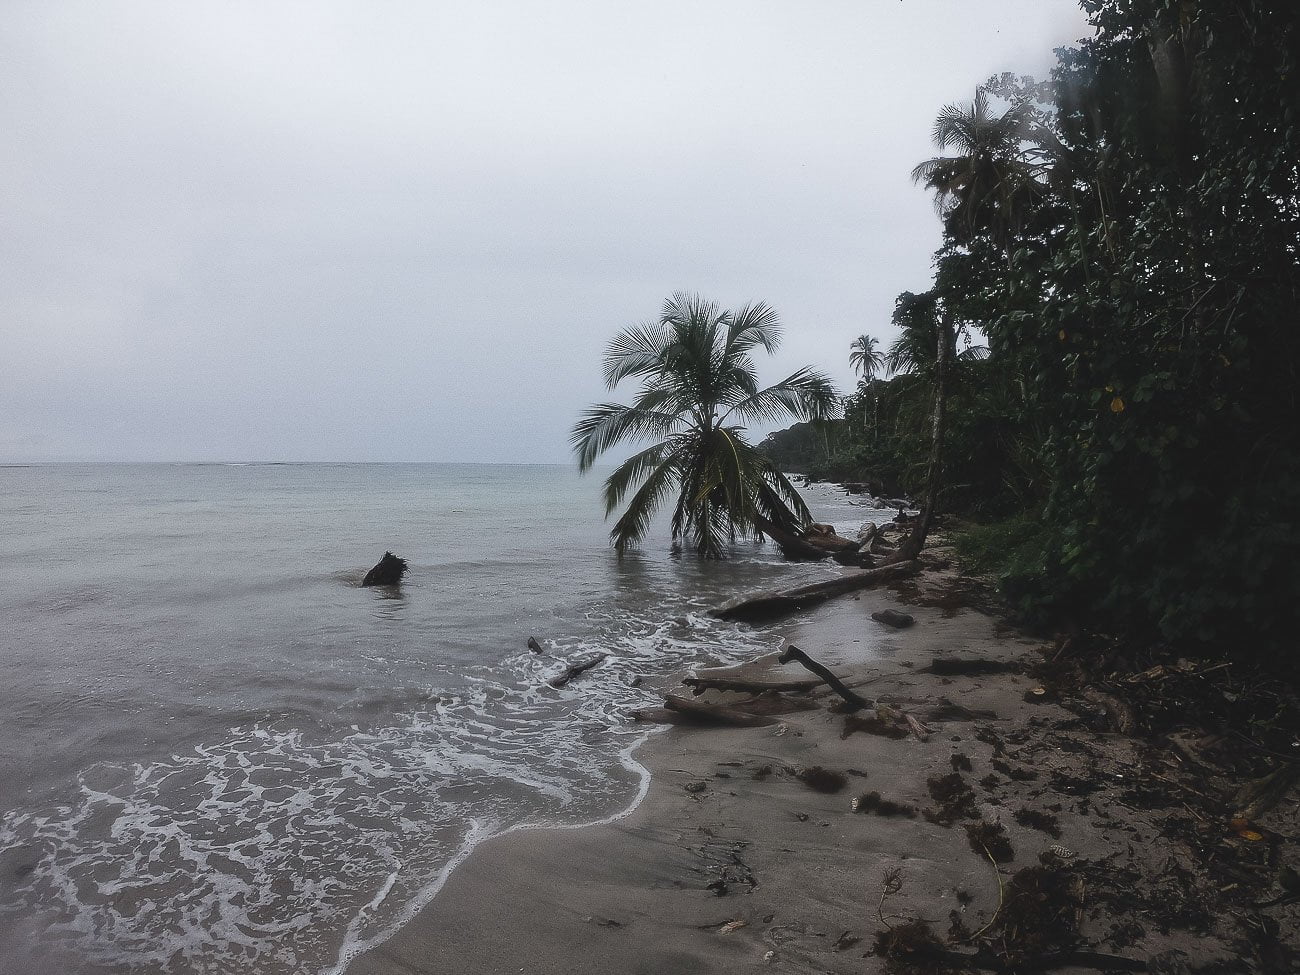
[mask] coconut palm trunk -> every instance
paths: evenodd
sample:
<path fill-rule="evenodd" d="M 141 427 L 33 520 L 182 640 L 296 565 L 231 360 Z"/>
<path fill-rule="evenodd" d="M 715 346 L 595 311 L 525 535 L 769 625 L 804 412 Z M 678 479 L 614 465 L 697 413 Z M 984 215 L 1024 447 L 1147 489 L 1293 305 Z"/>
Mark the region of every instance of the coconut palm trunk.
<path fill-rule="evenodd" d="M 919 518 L 908 535 L 887 563 L 914 560 L 923 548 L 932 524 L 937 504 L 941 473 L 942 452 L 946 425 L 949 359 L 949 347 L 954 341 L 950 319 L 944 314 L 937 330 L 935 397 L 932 419 L 932 436 L 927 468 L 925 495 Z"/>

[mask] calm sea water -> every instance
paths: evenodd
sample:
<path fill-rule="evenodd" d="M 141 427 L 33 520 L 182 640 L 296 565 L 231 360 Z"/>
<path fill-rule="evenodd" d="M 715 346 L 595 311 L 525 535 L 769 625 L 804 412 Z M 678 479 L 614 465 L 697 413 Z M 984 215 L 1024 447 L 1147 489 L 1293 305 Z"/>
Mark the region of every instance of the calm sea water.
<path fill-rule="evenodd" d="M 523 823 L 581 823 L 614 814 L 636 798 L 644 774 L 628 755 L 646 730 L 626 721 L 627 710 L 650 703 L 654 683 L 689 666 L 724 663 L 774 647 L 772 636 L 713 621 L 704 610 L 741 592 L 817 579 L 832 568 L 784 564 L 770 545 L 741 544 L 724 564 L 672 553 L 662 524 L 647 545 L 620 561 L 608 546 L 595 477 L 581 479 L 568 468 L 528 466 L 312 465 L 61 465 L 0 469 L 0 972 L 310 973 L 335 971 L 426 902 L 456 859 L 486 836 Z M 850 507 L 836 489 L 814 487 L 807 496 L 816 516 L 847 529 L 886 513 Z M 358 581 L 387 548 L 410 560 L 411 572 L 400 593 L 359 588 Z M 595 651 L 609 653 L 607 662 L 560 690 L 544 683 L 564 662 Z M 543 657 L 525 649 L 530 634 L 548 649 Z"/>

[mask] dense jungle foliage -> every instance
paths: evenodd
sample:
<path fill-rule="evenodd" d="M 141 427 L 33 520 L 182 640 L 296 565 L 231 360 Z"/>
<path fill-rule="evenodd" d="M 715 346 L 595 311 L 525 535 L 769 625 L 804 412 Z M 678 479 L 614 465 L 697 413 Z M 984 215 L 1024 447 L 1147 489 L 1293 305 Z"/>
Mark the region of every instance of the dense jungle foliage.
<path fill-rule="evenodd" d="M 893 320 L 902 335 L 886 355 L 863 356 L 860 338 L 852 349 L 864 377 L 834 432 L 821 434 L 824 458 L 812 473 L 839 479 L 879 478 L 917 495 L 924 483 L 937 385 L 945 385 L 939 507 L 986 523 L 966 543 L 997 571 L 1011 602 L 1030 620 L 1083 625 L 1251 655 L 1290 649 L 1300 620 L 1300 382 L 1300 274 L 1300 4 L 1251 0 L 1084 0 L 1096 34 L 1077 48 L 1062 49 L 1049 81 L 1003 76 L 983 84 L 973 103 L 945 108 L 933 129 L 940 156 L 919 164 L 913 177 L 934 191 L 945 232 L 929 293 L 900 295 Z"/>

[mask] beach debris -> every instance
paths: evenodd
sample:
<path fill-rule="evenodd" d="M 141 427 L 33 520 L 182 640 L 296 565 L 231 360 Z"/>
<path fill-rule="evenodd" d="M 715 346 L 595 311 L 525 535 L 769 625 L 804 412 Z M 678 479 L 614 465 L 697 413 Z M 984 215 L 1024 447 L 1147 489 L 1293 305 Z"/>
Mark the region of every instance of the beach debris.
<path fill-rule="evenodd" d="M 537 654 L 542 654 L 545 652 L 534 636 L 530 636 L 527 642 L 527 646 L 530 651 Z"/>
<path fill-rule="evenodd" d="M 1247 782 L 1237 793 L 1234 798 L 1234 803 L 1238 811 L 1236 816 L 1255 822 L 1267 811 L 1276 805 L 1300 783 L 1300 764 L 1288 763 L 1277 768 L 1263 777 Z"/>
<path fill-rule="evenodd" d="M 799 780 L 815 791 L 830 794 L 838 793 L 846 787 L 848 782 L 847 777 L 844 773 L 832 770 L 817 765 L 800 770 L 796 775 Z"/>
<path fill-rule="evenodd" d="M 772 718 L 761 714 L 755 714 L 730 706 L 701 702 L 669 693 L 664 700 L 665 708 L 700 723 L 752 727 L 767 726 L 774 723 Z"/>
<path fill-rule="evenodd" d="M 690 794 L 697 795 L 707 790 L 707 784 L 703 781 L 692 781 L 683 786 L 684 791 Z"/>
<path fill-rule="evenodd" d="M 1060 837 L 1061 833 L 1056 815 L 1054 814 L 1024 807 L 1014 813 L 1014 819 L 1021 825 L 1044 832 L 1055 839 Z"/>
<path fill-rule="evenodd" d="M 1058 844 L 1054 844 L 1048 848 L 1048 852 L 1059 859 L 1071 859 L 1076 855 L 1074 851 L 1068 848 Z"/>
<path fill-rule="evenodd" d="M 916 808 L 910 805 L 896 802 L 886 799 L 878 792 L 873 791 L 854 798 L 851 803 L 851 809 L 852 813 L 872 814 L 884 817 L 898 817 L 915 818 L 917 814 Z"/>
<path fill-rule="evenodd" d="M 697 696 L 708 690 L 732 691 L 745 693 L 760 694 L 768 692 L 805 693 L 823 685 L 825 681 L 821 679 L 812 679 L 785 681 L 769 681 L 747 680 L 738 678 L 692 675 L 682 679 L 682 683 L 690 687 L 693 694 Z"/>
<path fill-rule="evenodd" d="M 547 680 L 548 685 L 554 688 L 560 688 L 565 686 L 575 677 L 593 668 L 607 658 L 605 653 L 598 653 L 567 665 L 562 672 L 553 676 Z"/>
<path fill-rule="evenodd" d="M 775 956 L 775 951 L 770 949 L 766 951 L 763 957 L 763 962 L 770 964 L 774 960 Z"/>
<path fill-rule="evenodd" d="M 967 824 L 965 828 L 971 850 L 977 853 L 983 852 L 997 863 L 1008 863 L 1013 861 L 1015 857 L 1014 851 L 1005 834 L 1005 827 L 999 822 L 990 822 L 982 819 L 980 822 Z"/>
<path fill-rule="evenodd" d="M 912 626 L 915 622 L 915 618 L 909 614 L 890 609 L 876 611 L 871 613 L 871 619 L 891 627 L 900 629 Z"/>
<path fill-rule="evenodd" d="M 937 809 L 926 810 L 924 814 L 926 819 L 940 825 L 948 826 L 960 819 L 978 819 L 979 815 L 976 806 L 976 796 L 962 775 L 955 771 L 943 776 L 928 778 L 927 785 L 930 795 L 939 804 Z"/>
<path fill-rule="evenodd" d="M 826 667 L 811 658 L 802 650 L 790 643 L 779 653 L 778 660 L 781 664 L 787 664 L 792 661 L 796 661 L 819 677 L 827 684 L 854 710 L 870 707 L 871 703 L 850 689 Z"/>
<path fill-rule="evenodd" d="M 771 618 L 804 609 L 836 596 L 881 585 L 920 573 L 921 565 L 915 559 L 844 576 L 829 581 L 732 601 L 719 608 L 710 611 L 710 615 L 723 619 L 749 622 Z"/>
<path fill-rule="evenodd" d="M 361 584 L 363 587 L 380 586 L 399 586 L 408 568 L 406 560 L 395 556 L 390 551 L 386 551 L 378 563 L 367 572 Z"/>
<path fill-rule="evenodd" d="M 844 716 L 844 725 L 840 736 L 842 740 L 847 738 L 853 733 L 858 731 L 893 739 L 901 739 L 908 736 L 909 730 L 892 721 L 887 721 L 876 715 L 864 716 L 849 714 Z"/>
<path fill-rule="evenodd" d="M 736 919 L 723 924 L 719 929 L 719 934 L 726 935 L 733 933 L 735 931 L 748 926 L 748 922 L 742 919 Z"/>
<path fill-rule="evenodd" d="M 852 936 L 850 931 L 846 930 L 839 935 L 831 946 L 831 950 L 838 952 L 846 950 L 858 944 L 862 939 L 856 936 Z"/>
<path fill-rule="evenodd" d="M 935 658 L 925 667 L 920 669 L 917 673 L 929 673 L 939 676 L 982 676 L 1018 672 L 1023 668 L 1015 662 L 990 660 L 977 658 Z"/>

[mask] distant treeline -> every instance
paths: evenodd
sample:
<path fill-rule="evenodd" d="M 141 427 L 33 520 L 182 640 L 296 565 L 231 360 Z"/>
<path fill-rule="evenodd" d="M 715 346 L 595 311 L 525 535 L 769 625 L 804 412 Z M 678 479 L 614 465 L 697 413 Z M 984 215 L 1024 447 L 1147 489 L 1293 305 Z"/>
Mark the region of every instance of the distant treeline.
<path fill-rule="evenodd" d="M 1300 150 L 1300 5 L 1258 2 L 1170 3 L 1163 0 L 1084 0 L 1097 34 L 1077 48 L 1063 49 L 1048 81 L 1002 75 L 983 84 L 973 103 L 948 106 L 934 125 L 938 157 L 919 164 L 913 177 L 934 191 L 945 229 L 931 291 L 899 296 L 893 320 L 902 337 L 883 355 L 866 336 L 853 346 L 863 377 L 840 422 L 784 430 L 763 445 L 784 466 L 842 479 L 875 476 L 914 494 L 923 487 L 932 437 L 942 441 L 938 496 L 943 509 L 979 517 L 988 526 L 967 539 L 1024 617 L 1055 625 L 1070 621 L 1175 643 L 1262 654 L 1293 647 L 1300 620 Z"/>

